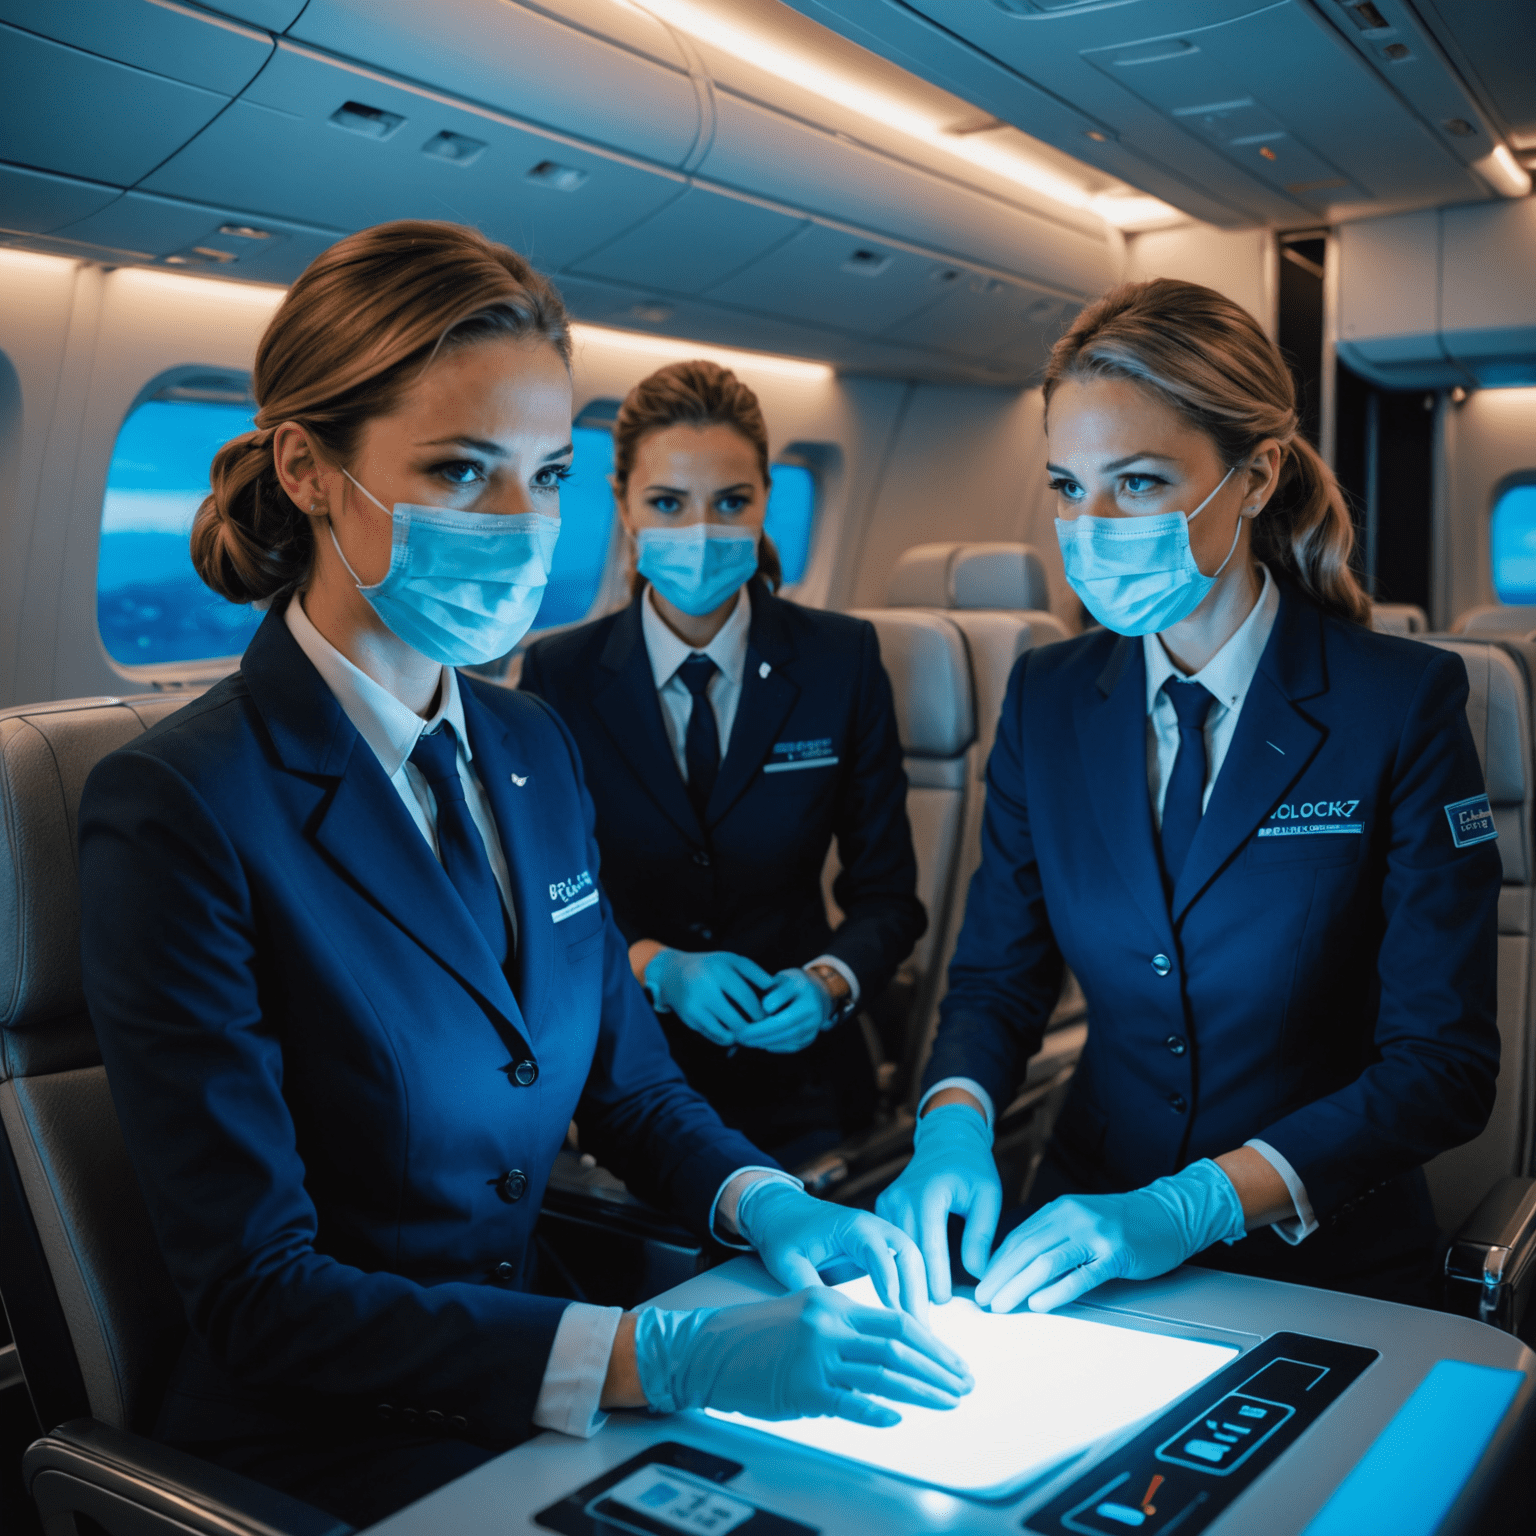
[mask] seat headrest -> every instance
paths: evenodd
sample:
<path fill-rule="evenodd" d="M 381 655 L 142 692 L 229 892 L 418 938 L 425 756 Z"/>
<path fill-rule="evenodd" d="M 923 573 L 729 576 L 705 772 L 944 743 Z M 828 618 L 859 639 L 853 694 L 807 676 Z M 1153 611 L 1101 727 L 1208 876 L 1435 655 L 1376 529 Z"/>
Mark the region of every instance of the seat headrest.
<path fill-rule="evenodd" d="M 1378 632 L 1405 635 L 1414 635 L 1426 633 L 1430 627 L 1424 609 L 1414 604 L 1373 603 L 1371 611 L 1371 628 Z"/>
<path fill-rule="evenodd" d="M 941 615 L 917 610 L 860 610 L 853 616 L 869 620 L 877 630 L 882 660 L 893 689 L 900 740 L 904 754 L 908 757 L 950 759 L 964 755 L 975 737 L 975 716 L 966 643 L 958 628 Z"/>
<path fill-rule="evenodd" d="M 949 542 L 917 545 L 904 552 L 893 571 L 887 588 L 887 604 L 892 607 L 926 607 L 953 610 L 1049 610 L 1049 594 L 1044 565 L 1034 547 L 1019 542 Z"/>
<path fill-rule="evenodd" d="M 1472 609 L 1461 615 L 1452 626 L 1453 633 L 1516 636 L 1528 635 L 1536 631 L 1536 605 L 1492 605 Z"/>

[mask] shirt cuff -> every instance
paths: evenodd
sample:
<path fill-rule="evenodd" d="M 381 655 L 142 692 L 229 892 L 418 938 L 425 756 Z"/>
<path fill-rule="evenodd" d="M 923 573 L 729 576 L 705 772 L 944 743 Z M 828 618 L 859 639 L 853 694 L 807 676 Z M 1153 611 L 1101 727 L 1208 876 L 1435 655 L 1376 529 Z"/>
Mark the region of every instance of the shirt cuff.
<path fill-rule="evenodd" d="M 974 1096 L 983 1106 L 988 1133 L 994 1129 L 995 1113 L 993 1102 L 987 1090 L 974 1080 L 960 1075 L 941 1079 L 923 1094 L 917 1107 L 917 1117 L 921 1119 L 925 1106 L 934 1095 L 947 1088 L 960 1088 Z"/>
<path fill-rule="evenodd" d="M 592 1437 L 608 1420 L 599 1406 L 622 1309 L 574 1302 L 565 1307 L 558 1326 L 532 1416 L 533 1425 L 583 1439 Z"/>
<path fill-rule="evenodd" d="M 716 1226 L 716 1212 L 724 1192 L 735 1179 L 746 1173 L 753 1172 L 762 1173 L 778 1181 L 788 1182 L 798 1189 L 804 1189 L 803 1181 L 777 1168 L 772 1168 L 762 1165 L 747 1165 L 735 1170 L 721 1183 L 711 1204 L 708 1219 L 707 1229 L 717 1242 L 724 1246 L 746 1252 L 755 1251 L 750 1243 L 726 1236 Z"/>
<path fill-rule="evenodd" d="M 1288 1160 L 1273 1147 L 1261 1140 L 1251 1139 L 1244 1144 L 1263 1156 L 1281 1177 L 1290 1193 L 1297 1216 L 1272 1223 L 1272 1228 L 1283 1241 L 1293 1246 L 1319 1229 L 1305 1186 Z"/>
<path fill-rule="evenodd" d="M 850 1007 L 856 1006 L 859 1000 L 860 990 L 858 978 L 847 964 L 837 957 L 829 954 L 822 954 L 809 961 L 801 968 L 807 971 L 816 966 L 825 966 L 836 972 L 847 984 L 850 990 L 846 1005 Z"/>

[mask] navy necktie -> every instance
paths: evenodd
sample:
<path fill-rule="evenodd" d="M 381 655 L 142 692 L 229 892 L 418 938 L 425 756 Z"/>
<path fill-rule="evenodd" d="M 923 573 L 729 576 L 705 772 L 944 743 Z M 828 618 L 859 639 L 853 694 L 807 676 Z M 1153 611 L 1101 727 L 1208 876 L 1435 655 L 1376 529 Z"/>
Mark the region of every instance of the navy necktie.
<path fill-rule="evenodd" d="M 458 743 L 453 727 L 445 721 L 436 732 L 421 735 L 409 758 L 432 788 L 437 808 L 437 841 L 444 870 L 484 937 L 499 966 L 505 967 L 510 953 L 509 931 L 503 903 L 480 832 L 469 812 L 458 767 Z"/>
<path fill-rule="evenodd" d="M 1207 753 L 1203 726 L 1215 698 L 1203 685 L 1169 678 L 1163 686 L 1178 719 L 1179 746 L 1166 791 L 1162 816 L 1161 849 L 1163 867 L 1170 892 L 1177 883 L 1202 816 L 1202 808 L 1207 772 Z"/>
<path fill-rule="evenodd" d="M 718 670 L 716 663 L 705 654 L 693 654 L 680 666 L 677 673 L 693 697 L 685 738 L 685 758 L 689 796 L 701 823 L 717 776 L 720 762 L 720 749 L 717 722 L 707 692 L 709 682 Z"/>

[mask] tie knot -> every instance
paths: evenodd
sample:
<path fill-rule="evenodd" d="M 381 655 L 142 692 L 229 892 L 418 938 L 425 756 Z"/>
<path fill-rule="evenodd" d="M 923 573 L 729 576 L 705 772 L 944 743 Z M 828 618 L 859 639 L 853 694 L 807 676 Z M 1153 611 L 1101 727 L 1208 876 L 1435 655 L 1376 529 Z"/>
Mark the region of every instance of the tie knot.
<path fill-rule="evenodd" d="M 1198 731 L 1203 729 L 1206 717 L 1215 701 L 1214 696 L 1203 685 L 1169 678 L 1162 687 L 1173 706 L 1181 731 Z"/>
<path fill-rule="evenodd" d="M 438 730 L 420 735 L 409 759 L 418 769 L 439 798 L 446 792 L 450 798 L 462 798 L 463 794 L 457 760 L 457 739 L 452 726 L 445 720 Z"/>
<path fill-rule="evenodd" d="M 691 694 L 697 699 L 705 696 L 708 685 L 713 676 L 719 670 L 716 664 L 709 656 L 696 652 L 678 667 L 678 674 Z"/>

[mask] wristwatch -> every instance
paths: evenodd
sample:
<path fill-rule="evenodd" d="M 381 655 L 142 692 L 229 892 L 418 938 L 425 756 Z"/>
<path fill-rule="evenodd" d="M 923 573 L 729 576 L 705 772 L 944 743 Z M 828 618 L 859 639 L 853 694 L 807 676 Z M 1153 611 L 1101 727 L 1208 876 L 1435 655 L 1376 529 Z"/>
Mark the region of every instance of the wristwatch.
<path fill-rule="evenodd" d="M 805 967 L 806 972 L 816 980 L 828 993 L 833 1003 L 833 1011 L 824 1028 L 829 1028 L 841 1022 L 855 1011 L 856 1005 L 852 992 L 845 977 L 833 967 L 825 964 L 817 964 Z"/>

